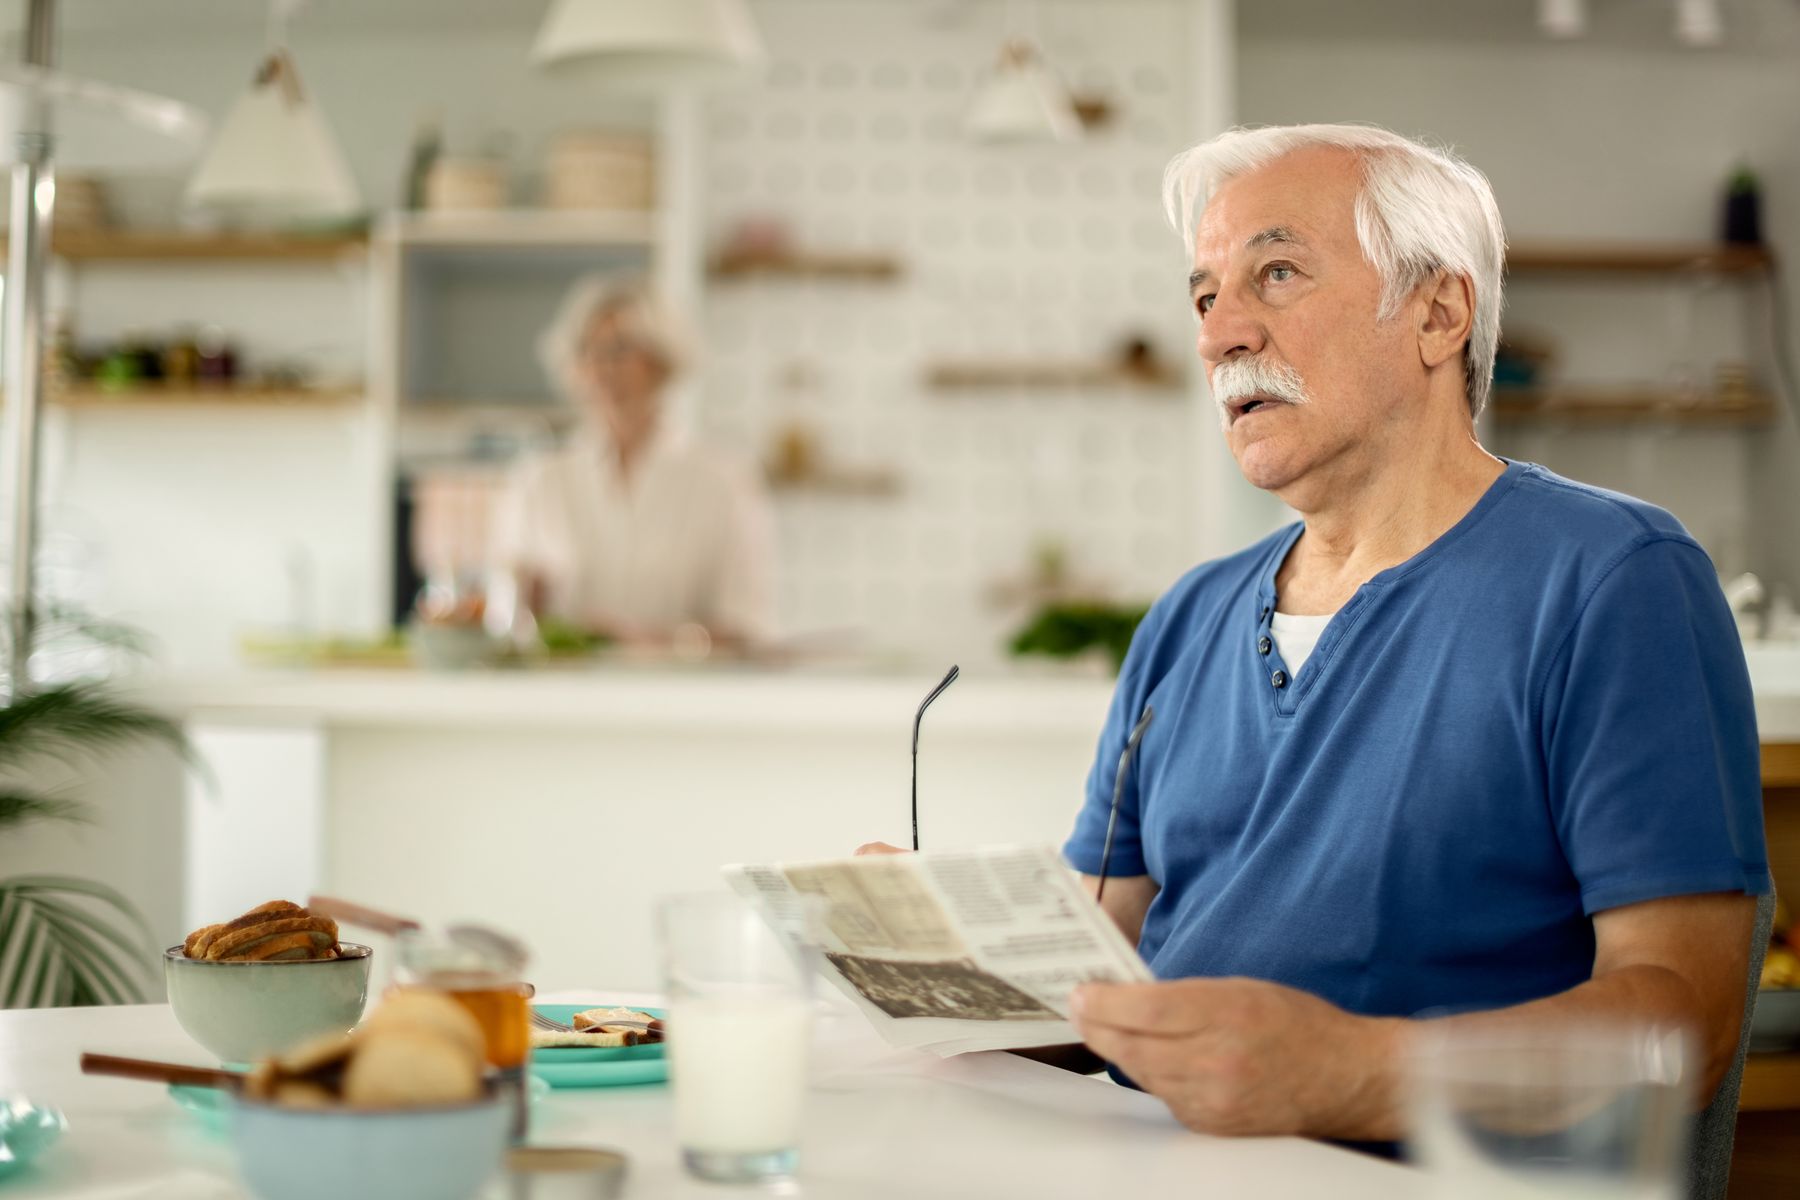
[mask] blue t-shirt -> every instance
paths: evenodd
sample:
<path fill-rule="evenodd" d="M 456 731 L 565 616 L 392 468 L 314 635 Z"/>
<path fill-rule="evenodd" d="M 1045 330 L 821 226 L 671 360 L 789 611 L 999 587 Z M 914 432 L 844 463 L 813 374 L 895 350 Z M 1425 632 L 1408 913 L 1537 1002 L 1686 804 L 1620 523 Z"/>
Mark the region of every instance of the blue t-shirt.
<path fill-rule="evenodd" d="M 1147 703 L 1156 711 L 1123 792 L 1109 874 L 1150 876 L 1161 888 L 1147 915 L 1139 947 L 1158 978 L 1241 975 L 1285 983 L 1367 1016 L 1506 1006 L 1559 992 L 1590 978 L 1595 945 L 1590 916 L 1604 909 L 1677 894 L 1768 891 L 1757 738 L 1750 685 L 1739 639 L 1709 558 L 1669 513 L 1628 497 L 1567 481 L 1536 465 L 1511 462 L 1469 514 L 1415 557 L 1368 580 L 1332 619 L 1301 671 L 1290 673 L 1269 633 L 1277 570 L 1302 529 L 1295 524 L 1238 554 L 1196 567 L 1153 606 L 1130 646 L 1066 858 L 1080 872 L 1098 873 L 1119 752 Z"/>

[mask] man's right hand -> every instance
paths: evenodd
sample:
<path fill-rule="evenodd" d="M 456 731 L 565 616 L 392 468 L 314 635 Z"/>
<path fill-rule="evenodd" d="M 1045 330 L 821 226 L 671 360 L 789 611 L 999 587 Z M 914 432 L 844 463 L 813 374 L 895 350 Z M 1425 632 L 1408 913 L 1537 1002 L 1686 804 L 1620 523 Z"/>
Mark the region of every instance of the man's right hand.
<path fill-rule="evenodd" d="M 872 842 L 861 845 L 855 852 L 855 856 L 876 855 L 895 855 L 911 853 L 912 851 L 883 842 Z"/>

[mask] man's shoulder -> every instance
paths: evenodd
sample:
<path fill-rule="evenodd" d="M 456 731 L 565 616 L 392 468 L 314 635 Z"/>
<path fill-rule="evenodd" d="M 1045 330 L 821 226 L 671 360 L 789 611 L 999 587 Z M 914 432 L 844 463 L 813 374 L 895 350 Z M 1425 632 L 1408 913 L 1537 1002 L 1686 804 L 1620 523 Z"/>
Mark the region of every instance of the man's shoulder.
<path fill-rule="evenodd" d="M 1529 534 L 1529 540 L 1545 554 L 1560 555 L 1575 552 L 1604 559 L 1618 556 L 1649 542 L 1669 540 L 1698 545 L 1680 521 L 1668 510 L 1628 494 L 1565 478 L 1537 464 L 1523 464 L 1505 510 L 1505 523 L 1515 531 Z"/>

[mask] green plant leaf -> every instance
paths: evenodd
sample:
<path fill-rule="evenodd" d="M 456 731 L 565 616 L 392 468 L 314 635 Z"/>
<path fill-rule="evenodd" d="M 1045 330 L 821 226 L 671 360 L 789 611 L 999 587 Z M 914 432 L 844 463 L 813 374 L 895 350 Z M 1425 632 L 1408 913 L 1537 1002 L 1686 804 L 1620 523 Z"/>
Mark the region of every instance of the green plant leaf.
<path fill-rule="evenodd" d="M 107 751 L 140 739 L 161 740 L 187 755 L 191 750 L 177 722 L 116 697 L 98 684 L 66 684 L 16 696 L 0 708 L 0 765 L 14 766 L 31 758 L 48 757 L 67 761 L 98 751 Z"/>
<path fill-rule="evenodd" d="M 56 820 L 78 823 L 91 823 L 92 817 L 86 806 L 74 800 L 9 788 L 0 788 L 0 830 L 12 829 L 41 820 Z"/>
<path fill-rule="evenodd" d="M 0 1005 L 7 1007 L 130 1001 L 144 997 L 139 977 L 146 968 L 153 943 L 147 928 L 128 900 L 111 887 L 88 880 L 53 876 L 31 876 L 0 880 Z M 123 931 L 103 914 L 69 902 L 68 897 L 87 897 L 125 918 L 130 932 Z"/>

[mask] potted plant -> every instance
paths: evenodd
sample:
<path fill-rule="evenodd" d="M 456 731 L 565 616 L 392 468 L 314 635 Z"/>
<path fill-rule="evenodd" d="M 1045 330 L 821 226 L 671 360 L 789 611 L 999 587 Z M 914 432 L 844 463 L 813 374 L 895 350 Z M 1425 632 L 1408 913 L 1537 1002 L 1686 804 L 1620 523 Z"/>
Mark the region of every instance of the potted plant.
<path fill-rule="evenodd" d="M 0 1008 L 131 1003 L 144 999 L 143 979 L 156 950 L 147 926 L 128 899 L 105 883 L 62 875 L 26 874 L 0 879 Z M 86 806 L 33 784 L 47 765 L 75 766 L 142 739 L 160 740 L 185 751 L 185 741 L 176 723 L 119 697 L 103 679 L 78 679 L 35 687 L 9 689 L 0 706 L 0 838 L 37 822 L 85 822 L 93 818 Z M 97 644 L 129 645 L 128 633 L 62 616 L 61 627 Z"/>

